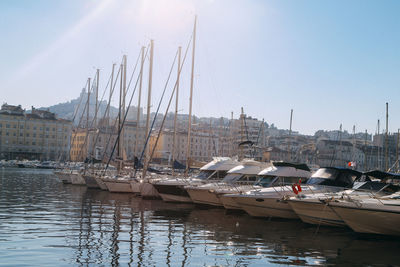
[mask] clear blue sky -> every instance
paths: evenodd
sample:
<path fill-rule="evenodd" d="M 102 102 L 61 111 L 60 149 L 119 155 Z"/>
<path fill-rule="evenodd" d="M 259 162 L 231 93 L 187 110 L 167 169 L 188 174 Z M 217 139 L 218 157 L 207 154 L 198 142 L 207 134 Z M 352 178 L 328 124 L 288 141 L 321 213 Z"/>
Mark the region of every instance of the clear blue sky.
<path fill-rule="evenodd" d="M 120 62 L 121 56 L 126 53 L 130 71 L 142 45 L 146 45 L 151 38 L 155 40 L 154 82 L 153 109 L 157 103 L 177 47 L 186 45 L 191 33 L 194 15 L 198 14 L 198 26 L 194 97 L 194 114 L 201 116 L 229 117 L 232 110 L 236 118 L 242 106 L 247 114 L 274 124 L 280 128 L 288 128 L 290 109 L 294 109 L 293 130 L 312 135 L 317 129 L 338 129 L 341 122 L 348 131 L 356 124 L 357 131 L 375 132 L 378 118 L 384 126 L 385 102 L 389 102 L 390 117 L 388 130 L 395 131 L 400 127 L 400 15 L 400 1 L 373 1 L 369 0 L 351 1 L 328 1 L 196 0 L 170 0 L 110 1 L 106 0 L 24 1 L 2 0 L 0 4 L 0 101 L 12 104 L 21 104 L 24 108 L 46 106 L 76 98 L 84 85 L 87 78 L 93 75 L 96 68 L 100 68 L 103 87 L 110 72 L 112 63 Z M 181 112 L 188 113 L 188 97 L 190 74 L 188 63 L 182 74 Z"/>

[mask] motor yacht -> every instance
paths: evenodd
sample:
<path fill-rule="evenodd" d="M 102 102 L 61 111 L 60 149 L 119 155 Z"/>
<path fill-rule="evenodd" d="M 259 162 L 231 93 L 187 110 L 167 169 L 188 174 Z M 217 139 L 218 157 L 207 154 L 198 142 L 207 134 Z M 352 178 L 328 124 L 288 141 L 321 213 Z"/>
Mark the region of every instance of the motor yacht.
<path fill-rule="evenodd" d="M 259 176 L 264 177 L 266 181 L 264 181 L 265 188 L 260 188 L 237 194 L 228 194 L 223 197 L 232 198 L 235 203 L 252 216 L 259 217 L 277 217 L 293 219 L 298 218 L 297 216 L 286 202 L 286 197 L 295 195 L 291 185 L 295 183 L 301 183 L 307 180 L 311 176 L 311 172 L 307 165 L 303 164 L 297 164 L 282 162 L 274 162 L 272 166 L 265 169 L 259 173 Z"/>
<path fill-rule="evenodd" d="M 241 190 L 249 190 L 253 188 L 252 186 L 258 179 L 257 174 L 271 164 L 245 159 L 239 165 L 234 167 L 228 171 L 226 176 L 219 182 L 210 183 L 199 185 L 190 185 L 185 187 L 190 197 L 194 203 L 215 206 L 224 206 L 220 198 L 225 194 L 230 193 L 237 193 Z"/>
<path fill-rule="evenodd" d="M 169 202 L 181 202 L 192 203 L 192 201 L 185 187 L 185 186 L 189 185 L 209 183 L 209 182 L 222 180 L 226 175 L 227 171 L 228 171 L 239 164 L 239 162 L 228 157 L 215 157 L 212 161 L 200 168 L 200 172 L 195 176 L 192 176 L 188 178 L 175 177 L 170 179 L 162 180 L 155 181 L 153 184 L 163 200 Z"/>

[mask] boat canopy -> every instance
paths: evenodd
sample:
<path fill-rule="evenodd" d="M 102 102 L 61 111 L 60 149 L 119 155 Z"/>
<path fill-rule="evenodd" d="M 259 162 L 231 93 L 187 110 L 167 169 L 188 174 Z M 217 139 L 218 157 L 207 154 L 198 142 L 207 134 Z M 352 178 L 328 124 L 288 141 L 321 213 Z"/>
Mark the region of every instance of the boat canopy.
<path fill-rule="evenodd" d="M 400 181 L 400 174 L 396 173 L 384 172 L 385 171 L 375 170 L 371 170 L 373 171 L 364 172 L 364 176 L 365 175 L 371 178 L 376 178 L 381 180 L 392 179 L 399 179 Z"/>
<path fill-rule="evenodd" d="M 214 157 L 213 160 L 202 167 L 200 169 L 201 171 L 208 170 L 223 170 L 227 171 L 240 164 L 239 162 L 228 157 Z"/>
<path fill-rule="evenodd" d="M 244 161 L 240 162 L 240 165 L 238 165 L 229 170 L 228 173 L 248 174 L 251 174 L 256 175 L 261 171 L 270 165 L 272 165 L 268 163 L 255 161 L 253 160 L 242 160 Z"/>
<path fill-rule="evenodd" d="M 334 186 L 343 187 L 352 187 L 355 181 L 361 177 L 362 173 L 351 169 L 335 167 L 324 167 L 317 170 L 311 177 L 307 182 L 307 184 L 320 185 Z"/>
<path fill-rule="evenodd" d="M 274 166 L 281 167 L 292 167 L 301 170 L 310 171 L 310 169 L 307 164 L 301 163 L 297 163 L 281 162 L 274 162 L 272 163 Z"/>
<path fill-rule="evenodd" d="M 274 162 L 273 165 L 261 171 L 258 175 L 263 176 L 285 177 L 310 178 L 311 174 L 311 173 L 307 165 L 303 164 L 295 164 L 283 162 Z"/>

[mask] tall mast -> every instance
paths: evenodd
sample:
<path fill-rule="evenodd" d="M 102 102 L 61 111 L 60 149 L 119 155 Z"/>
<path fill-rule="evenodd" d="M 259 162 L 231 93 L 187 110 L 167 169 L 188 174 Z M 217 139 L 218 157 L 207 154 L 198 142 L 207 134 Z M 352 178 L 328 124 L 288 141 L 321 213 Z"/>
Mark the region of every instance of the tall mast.
<path fill-rule="evenodd" d="M 365 162 L 364 163 L 364 170 L 367 171 L 368 164 L 368 160 L 367 155 L 368 157 L 367 150 L 367 143 L 368 133 L 366 128 L 365 132 L 365 136 L 364 151 Z"/>
<path fill-rule="evenodd" d="M 141 63 L 140 72 L 139 85 L 138 102 L 137 111 L 136 128 L 135 135 L 136 133 L 135 142 L 134 154 L 137 158 L 138 154 L 138 147 L 139 137 L 138 139 L 139 133 L 140 119 L 141 115 L 140 113 L 141 109 L 141 105 L 142 85 L 143 75 L 144 59 L 145 47 L 142 47 L 141 50 Z"/>
<path fill-rule="evenodd" d="M 127 88 L 126 83 L 127 75 L 126 77 L 127 71 L 127 57 L 125 54 L 123 57 L 123 93 L 122 112 L 122 118 L 125 119 L 126 107 L 126 100 Z M 120 138 L 121 142 L 121 155 L 124 160 L 126 160 L 125 155 L 125 151 L 124 128 L 122 124 L 121 127 L 121 134 Z"/>
<path fill-rule="evenodd" d="M 389 170 L 388 169 L 388 104 L 386 101 L 386 125 L 385 142 L 385 171 Z"/>
<path fill-rule="evenodd" d="M 122 116 L 121 112 L 122 114 L 123 92 L 123 64 L 121 64 L 120 67 L 121 72 L 120 79 L 120 91 L 119 104 L 119 108 L 118 125 L 118 129 L 117 133 L 120 134 L 121 134 L 121 126 L 122 122 L 121 120 Z M 117 152 L 117 157 L 119 160 L 122 154 L 121 151 L 121 135 L 119 136 L 117 136 L 118 143 L 117 144 L 117 148 L 118 154 Z M 117 165 L 120 166 L 120 165 L 121 164 Z"/>
<path fill-rule="evenodd" d="M 192 100 L 193 94 L 194 74 L 195 54 L 196 31 L 197 16 L 195 16 L 194 26 L 193 33 L 193 38 L 192 57 L 191 76 L 190 93 L 189 110 L 188 127 L 187 154 L 186 167 L 186 171 L 185 175 L 187 176 L 190 168 L 191 148 L 191 129 L 192 109 Z"/>
<path fill-rule="evenodd" d="M 90 99 L 91 82 L 91 78 L 88 78 L 88 92 L 87 107 L 86 114 L 87 112 L 86 125 L 86 138 L 88 141 L 89 135 L 89 121 Z M 86 156 L 87 156 L 89 148 L 88 144 L 87 146 L 86 144 Z"/>
<path fill-rule="evenodd" d="M 380 169 L 381 169 L 381 165 L 380 163 L 381 161 L 380 156 L 381 158 L 380 153 L 380 143 L 379 145 L 380 141 L 378 144 L 377 153 L 377 168 Z M 380 121 L 378 118 L 377 127 L 377 135 L 379 139 L 380 131 Z"/>
<path fill-rule="evenodd" d="M 145 139 L 149 135 L 150 129 L 149 130 L 150 124 L 150 116 L 151 98 L 152 80 L 153 60 L 154 46 L 154 42 L 155 41 L 151 40 L 150 47 L 150 54 L 149 71 L 148 90 L 147 105 L 147 109 L 146 126 Z M 148 158 L 149 149 L 148 147 L 150 146 L 146 146 L 145 152 L 145 156 L 144 160 L 145 162 Z"/>
<path fill-rule="evenodd" d="M 355 140 L 355 127 L 357 126 L 353 125 L 353 133 L 352 148 L 352 162 L 355 162 L 355 145 L 356 147 Z"/>
<path fill-rule="evenodd" d="M 399 172 L 399 150 L 400 134 L 400 129 L 398 129 L 397 137 L 396 152 L 396 172 Z"/>
<path fill-rule="evenodd" d="M 288 145 L 288 152 L 287 150 L 288 156 L 288 162 L 291 162 L 291 141 L 292 125 L 293 109 L 291 109 L 290 120 L 289 136 Z"/>
<path fill-rule="evenodd" d="M 87 119 L 86 124 L 86 130 L 88 135 L 89 125 L 89 116 L 90 100 L 90 93 L 91 85 L 90 81 L 91 83 L 91 78 L 88 78 L 88 92 L 87 107 L 86 114 L 87 112 L 86 116 L 87 114 L 86 118 L 87 116 L 86 121 Z"/>
<path fill-rule="evenodd" d="M 172 175 L 173 177 L 175 173 L 174 164 L 176 157 L 175 152 L 176 154 L 176 139 L 177 123 L 178 107 L 179 87 L 180 76 L 181 66 L 181 48 L 179 45 L 178 50 L 178 59 L 177 78 L 176 86 L 175 99 L 175 106 L 174 125 L 173 137 L 172 154 Z"/>
<path fill-rule="evenodd" d="M 113 89 L 114 78 L 114 74 L 115 62 L 112 66 L 111 81 L 110 87 L 109 102 L 108 100 L 109 105 L 111 105 L 111 101 Z M 110 108 L 108 108 L 107 113 L 107 128 L 110 124 Z"/>
<path fill-rule="evenodd" d="M 95 96 L 96 100 L 95 105 L 95 112 L 94 116 L 93 125 L 95 127 L 97 127 L 97 118 L 99 106 L 98 99 L 99 83 L 99 71 L 101 70 L 97 69 L 96 74 L 96 91 Z"/>
<path fill-rule="evenodd" d="M 240 142 L 241 144 L 244 140 L 244 118 L 245 118 L 243 107 L 241 107 L 241 114 L 240 118 L 241 118 L 240 124 L 241 122 L 240 129 L 240 140 L 241 138 Z M 242 160 L 243 158 L 243 146 L 240 146 L 239 160 Z"/>

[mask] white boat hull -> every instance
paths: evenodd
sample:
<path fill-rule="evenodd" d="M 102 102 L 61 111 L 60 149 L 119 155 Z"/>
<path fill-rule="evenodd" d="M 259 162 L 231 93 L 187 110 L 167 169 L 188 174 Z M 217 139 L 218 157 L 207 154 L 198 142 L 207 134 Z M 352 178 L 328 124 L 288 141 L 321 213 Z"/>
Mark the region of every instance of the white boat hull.
<path fill-rule="evenodd" d="M 188 188 L 187 191 L 191 199 L 194 203 L 208 205 L 214 206 L 218 206 L 222 207 L 223 205 L 218 195 L 210 189 L 190 188 Z"/>
<path fill-rule="evenodd" d="M 74 185 L 86 185 L 86 183 L 84 179 L 80 173 L 70 173 L 71 183 Z"/>
<path fill-rule="evenodd" d="M 344 221 L 349 227 L 356 232 L 361 233 L 381 234 L 386 235 L 393 235 L 400 236 L 400 212 L 392 212 L 385 210 L 363 209 L 365 208 L 360 209 L 356 207 L 346 207 L 334 206 L 330 205 L 333 209 Z"/>
<path fill-rule="evenodd" d="M 193 202 L 190 197 L 174 195 L 170 194 L 166 194 L 160 193 L 159 194 L 163 201 L 168 202 L 176 202 L 189 203 L 193 203 Z"/>
<path fill-rule="evenodd" d="M 276 217 L 290 219 L 298 219 L 298 216 L 296 214 L 286 201 L 281 200 L 276 198 L 267 198 L 245 197 L 235 197 L 234 199 L 246 212 L 252 216 L 257 217 Z"/>
<path fill-rule="evenodd" d="M 154 186 L 153 185 L 153 184 L 147 182 L 143 182 L 141 183 L 137 183 L 140 184 L 140 195 L 144 198 L 155 199 L 160 198 L 160 196 L 158 192 Z"/>
<path fill-rule="evenodd" d="M 100 188 L 100 189 L 104 190 L 108 190 L 108 189 L 106 185 L 102 179 L 101 177 L 96 177 L 98 176 L 94 177 L 94 178 L 99 186 Z"/>
<path fill-rule="evenodd" d="M 234 198 L 226 195 L 222 195 L 220 198 L 221 201 L 225 209 L 232 210 L 243 210 L 241 206 L 236 202 Z"/>
<path fill-rule="evenodd" d="M 126 180 L 122 181 L 115 181 L 105 180 L 104 182 L 110 192 L 117 193 L 132 193 L 131 187 L 130 185 L 130 181 Z"/>
<path fill-rule="evenodd" d="M 326 204 L 319 202 L 288 200 L 289 204 L 294 211 L 297 215 L 304 223 L 320 225 L 343 227 L 347 225 L 333 210 L 333 209 Z"/>

